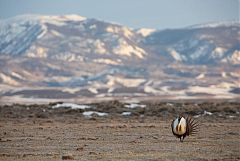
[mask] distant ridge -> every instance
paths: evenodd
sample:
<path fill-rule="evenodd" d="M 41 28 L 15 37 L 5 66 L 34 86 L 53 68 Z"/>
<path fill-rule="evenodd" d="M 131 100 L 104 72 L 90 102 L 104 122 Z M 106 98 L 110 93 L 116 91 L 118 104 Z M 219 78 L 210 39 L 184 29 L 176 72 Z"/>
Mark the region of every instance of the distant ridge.
<path fill-rule="evenodd" d="M 179 29 L 168 29 L 164 30 L 140 28 L 141 29 L 132 29 L 126 26 L 121 25 L 92 18 L 88 18 L 77 15 L 62 15 L 58 16 L 38 15 L 23 15 L 0 21 L 0 98 L 8 99 L 12 98 L 17 99 L 40 99 L 44 98 L 57 99 L 97 98 L 134 97 L 157 97 L 179 99 L 214 98 L 237 98 L 238 96 L 235 91 L 240 87 L 239 78 L 240 68 L 240 27 L 239 22 L 222 22 L 202 24 Z"/>

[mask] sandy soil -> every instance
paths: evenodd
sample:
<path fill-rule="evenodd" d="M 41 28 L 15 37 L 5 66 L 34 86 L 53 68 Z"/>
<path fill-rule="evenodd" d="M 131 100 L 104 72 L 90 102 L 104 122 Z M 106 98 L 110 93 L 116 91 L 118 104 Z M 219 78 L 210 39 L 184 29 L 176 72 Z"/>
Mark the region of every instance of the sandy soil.
<path fill-rule="evenodd" d="M 173 136 L 171 130 L 170 125 L 174 115 L 165 115 L 162 118 L 159 114 L 144 117 L 136 115 L 132 116 L 120 116 L 116 115 L 104 117 L 95 116 L 90 118 L 86 118 L 80 115 L 75 115 L 80 111 L 70 111 L 66 109 L 61 111 L 45 111 L 46 115 L 40 115 L 38 110 L 49 109 L 46 107 L 36 107 L 2 106 L 0 109 L 0 160 L 3 161 L 23 160 L 30 161 L 34 160 L 38 161 L 43 160 L 109 160 L 145 160 L 149 161 L 156 160 L 203 160 L 240 160 L 240 120 L 239 116 L 233 117 L 218 116 L 214 114 L 210 116 L 201 116 L 197 118 L 201 125 L 199 133 L 195 136 L 188 137 L 182 142 Z M 237 106 L 232 110 L 239 110 Z"/>

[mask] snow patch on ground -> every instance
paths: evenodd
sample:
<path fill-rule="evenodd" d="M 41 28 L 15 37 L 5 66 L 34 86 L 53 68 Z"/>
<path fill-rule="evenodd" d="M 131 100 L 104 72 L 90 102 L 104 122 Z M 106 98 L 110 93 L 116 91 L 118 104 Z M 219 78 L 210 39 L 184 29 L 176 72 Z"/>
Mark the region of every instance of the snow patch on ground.
<path fill-rule="evenodd" d="M 132 104 L 124 105 L 126 107 L 131 109 L 138 108 L 145 108 L 146 106 L 147 105 L 133 103 Z"/>
<path fill-rule="evenodd" d="M 108 113 L 99 112 L 93 111 L 88 111 L 81 113 L 86 117 L 90 117 L 91 119 L 92 115 L 96 115 L 101 117 L 106 116 L 108 116 Z"/>
<path fill-rule="evenodd" d="M 207 115 L 211 115 L 210 116 L 214 113 L 209 112 L 204 110 L 203 116 Z"/>
<path fill-rule="evenodd" d="M 59 108 L 68 107 L 72 109 L 84 109 L 93 108 L 91 106 L 85 105 L 80 105 L 72 103 L 61 103 L 57 104 L 51 107 L 54 108 Z"/>
<path fill-rule="evenodd" d="M 209 112 L 205 110 L 204 109 L 203 114 L 201 114 L 193 116 L 195 118 L 200 118 L 198 117 L 209 115 L 210 116 L 214 114 L 211 112 Z"/>
<path fill-rule="evenodd" d="M 121 115 L 124 116 L 129 116 L 133 113 L 129 112 L 122 112 Z"/>

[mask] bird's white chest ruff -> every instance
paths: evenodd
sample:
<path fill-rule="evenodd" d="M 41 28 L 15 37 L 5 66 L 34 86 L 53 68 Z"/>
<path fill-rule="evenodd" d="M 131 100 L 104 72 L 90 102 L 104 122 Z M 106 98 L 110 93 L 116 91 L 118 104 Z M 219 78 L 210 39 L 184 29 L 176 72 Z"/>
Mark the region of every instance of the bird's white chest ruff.
<path fill-rule="evenodd" d="M 186 133 L 186 128 L 187 124 L 185 119 L 183 118 L 181 118 L 179 122 L 178 119 L 175 119 L 173 123 L 173 132 L 178 135 L 182 135 Z"/>

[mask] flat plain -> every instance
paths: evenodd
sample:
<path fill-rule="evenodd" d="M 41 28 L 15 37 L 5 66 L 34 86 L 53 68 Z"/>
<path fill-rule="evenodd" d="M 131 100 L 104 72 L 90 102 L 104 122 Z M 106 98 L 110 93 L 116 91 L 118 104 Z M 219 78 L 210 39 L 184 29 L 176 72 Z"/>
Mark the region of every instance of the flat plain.
<path fill-rule="evenodd" d="M 239 103 L 233 104 L 230 103 L 223 106 L 217 104 L 217 106 L 208 110 L 212 109 L 212 114 L 205 112 L 199 115 L 199 108 L 207 110 L 207 104 L 202 105 L 187 112 L 192 117 L 200 123 L 199 134 L 185 138 L 184 142 L 180 142 L 179 139 L 175 138 L 172 134 L 170 125 L 172 120 L 179 111 L 171 112 L 170 107 L 168 112 L 164 111 L 163 104 L 157 104 L 155 108 L 160 110 L 154 113 L 154 106 L 148 105 L 145 111 L 131 111 L 133 115 L 125 116 L 119 115 L 112 109 L 108 116 L 102 117 L 95 115 L 88 117 L 82 115 L 83 111 L 66 108 L 62 109 L 52 109 L 45 105 L 37 105 L 25 106 L 21 105 L 1 106 L 0 109 L 0 161 L 7 161 L 17 160 L 28 161 L 37 160 L 35 161 L 48 160 L 56 161 L 63 160 L 141 160 L 145 161 L 180 160 L 227 160 L 240 160 L 240 132 Z M 110 102 L 111 106 L 114 106 L 118 102 Z M 219 106 L 221 113 L 217 111 Z M 113 108 L 118 111 L 118 108 Z"/>

